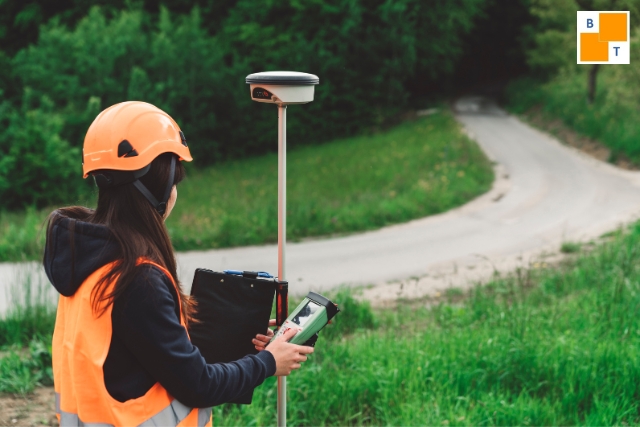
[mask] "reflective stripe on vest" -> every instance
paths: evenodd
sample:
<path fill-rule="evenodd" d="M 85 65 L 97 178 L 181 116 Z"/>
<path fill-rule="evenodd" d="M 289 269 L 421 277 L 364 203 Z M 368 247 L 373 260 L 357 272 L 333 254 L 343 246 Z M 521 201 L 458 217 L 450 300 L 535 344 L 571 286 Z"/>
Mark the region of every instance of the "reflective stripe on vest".
<path fill-rule="evenodd" d="M 193 426 L 203 427 L 211 424 L 211 408 L 189 408 L 175 399 L 158 383 L 151 387 L 144 396 L 122 402 L 116 401 L 108 392 L 105 385 L 103 368 L 110 344 L 112 331 L 111 318 L 112 305 L 107 305 L 103 316 L 96 316 L 91 305 L 91 292 L 98 281 L 112 265 L 106 265 L 90 275 L 72 297 L 60 296 L 52 347 L 56 413 L 62 427 L 71 426 L 75 427 L 164 426 L 180 427 Z M 170 278 L 176 288 L 180 310 L 180 321 L 186 331 L 186 325 L 182 314 L 179 290 L 169 273 L 164 268 L 146 260 L 140 261 L 158 267 Z M 113 283 L 107 287 L 107 294 L 111 290 Z"/>
<path fill-rule="evenodd" d="M 160 412 L 138 426 L 139 427 L 170 426 L 177 426 L 191 413 L 191 409 L 174 399 L 171 404 Z M 60 398 L 59 393 L 56 393 L 56 413 L 59 417 L 60 421 L 60 427 L 114 427 L 113 425 L 101 423 L 85 423 L 75 414 L 65 412 L 60 410 L 59 406 Z M 198 427 L 204 427 L 210 424 L 212 412 L 212 408 L 198 408 Z"/>

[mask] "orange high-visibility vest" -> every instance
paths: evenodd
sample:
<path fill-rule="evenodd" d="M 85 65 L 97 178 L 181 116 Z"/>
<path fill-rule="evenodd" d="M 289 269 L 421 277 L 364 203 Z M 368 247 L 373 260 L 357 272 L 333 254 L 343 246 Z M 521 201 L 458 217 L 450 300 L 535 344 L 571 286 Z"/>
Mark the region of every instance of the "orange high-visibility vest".
<path fill-rule="evenodd" d="M 107 390 L 104 381 L 103 366 L 109 350 L 112 334 L 111 314 L 113 304 L 109 304 L 105 312 L 98 318 L 91 307 L 91 292 L 97 282 L 113 265 L 109 264 L 97 270 L 86 279 L 73 296 L 68 297 L 60 296 L 58 306 L 52 349 L 54 384 L 56 395 L 56 411 L 61 427 L 74 426 L 99 427 L 126 426 L 212 426 L 211 408 L 190 408 L 177 401 L 164 389 L 160 383 L 156 383 L 144 396 L 123 402 L 113 399 Z M 151 264 L 162 270 L 171 280 L 174 286 L 176 285 L 168 271 L 160 266 L 147 260 L 139 261 Z M 186 327 L 179 300 L 181 324 Z M 115 281 L 109 285 L 108 292 L 113 286 Z"/>

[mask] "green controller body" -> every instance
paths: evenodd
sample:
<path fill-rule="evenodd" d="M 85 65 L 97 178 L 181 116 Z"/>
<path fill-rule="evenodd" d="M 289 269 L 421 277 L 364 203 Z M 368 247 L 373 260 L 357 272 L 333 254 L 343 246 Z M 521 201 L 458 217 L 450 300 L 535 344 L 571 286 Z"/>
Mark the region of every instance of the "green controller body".
<path fill-rule="evenodd" d="M 271 341 L 283 334 L 289 329 L 298 329 L 299 331 L 289 342 L 301 345 L 305 343 L 326 325 L 339 311 L 338 306 L 322 295 L 310 291 L 303 300 L 291 313 L 282 325 Z"/>

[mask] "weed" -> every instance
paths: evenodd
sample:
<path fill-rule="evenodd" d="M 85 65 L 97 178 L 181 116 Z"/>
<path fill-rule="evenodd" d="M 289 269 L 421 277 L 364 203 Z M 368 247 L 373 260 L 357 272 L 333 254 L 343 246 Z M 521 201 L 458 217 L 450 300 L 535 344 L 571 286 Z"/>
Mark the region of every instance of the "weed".
<path fill-rule="evenodd" d="M 55 309 L 47 299 L 47 293 L 42 283 L 34 282 L 32 275 L 26 274 L 20 292 L 13 292 L 9 309 L 0 320 L 0 392 L 23 393 L 31 392 L 38 384 L 47 386 L 53 384 L 51 339 L 55 322 Z"/>
<path fill-rule="evenodd" d="M 46 337 L 51 336 L 55 322 L 55 308 L 51 303 L 47 295 L 49 284 L 35 283 L 30 276 L 26 276 L 20 291 L 14 292 L 9 309 L 0 320 L 0 347 L 12 345 L 26 345 L 37 337 Z"/>
<path fill-rule="evenodd" d="M 458 299 L 464 295 L 464 291 L 462 289 L 454 287 L 449 287 L 451 288 L 447 288 L 444 292 L 445 297 L 449 299 L 450 300 Z"/>
<path fill-rule="evenodd" d="M 377 322 L 370 305 L 368 301 L 361 301 L 355 298 L 352 291 L 347 288 L 344 288 L 330 295 L 331 300 L 338 304 L 340 311 L 336 316 L 331 323 L 326 326 L 321 332 L 321 337 L 331 340 L 336 340 L 362 330 L 373 329 L 377 328 Z"/>
<path fill-rule="evenodd" d="M 580 243 L 570 242 L 564 242 L 561 244 L 560 251 L 563 253 L 567 254 L 576 253 L 580 251 L 582 245 Z"/>
<path fill-rule="evenodd" d="M 13 347 L 9 349 L 6 355 L 0 357 L 0 392 L 20 393 L 22 394 L 30 392 L 38 385 L 42 385 L 49 386 L 53 384 L 53 376 L 51 362 L 51 345 L 39 339 L 33 339 L 30 344 L 27 351 L 20 351 L 19 348 Z"/>

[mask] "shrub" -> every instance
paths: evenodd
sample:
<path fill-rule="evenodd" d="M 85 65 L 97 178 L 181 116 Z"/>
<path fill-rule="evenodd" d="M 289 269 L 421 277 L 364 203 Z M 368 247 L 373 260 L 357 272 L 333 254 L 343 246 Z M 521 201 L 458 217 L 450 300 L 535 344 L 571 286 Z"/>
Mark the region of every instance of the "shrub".
<path fill-rule="evenodd" d="M 369 302 L 359 300 L 353 297 L 353 292 L 347 288 L 343 288 L 331 296 L 331 300 L 338 305 L 340 311 L 334 318 L 320 333 L 320 337 L 330 340 L 338 340 L 361 329 L 376 329 L 377 323 Z"/>
<path fill-rule="evenodd" d="M 53 20 L 42 29 L 38 43 L 18 53 L 13 62 L 16 75 L 35 97 L 48 96 L 65 119 L 62 134 L 74 147 L 80 147 L 90 123 L 101 110 L 116 103 L 128 100 L 143 100 L 154 104 L 168 112 L 182 125 L 189 140 L 198 142 L 192 145 L 195 155 L 215 161 L 218 150 L 212 130 L 215 126 L 214 106 L 211 101 L 224 86 L 219 77 L 222 68 L 215 44 L 202 27 L 197 8 L 189 15 L 173 19 L 165 8 L 151 29 L 145 28 L 145 15 L 138 11 L 121 11 L 109 20 L 97 6 L 71 30 Z"/>
<path fill-rule="evenodd" d="M 33 204 L 45 204 L 59 200 L 60 195 L 64 195 L 68 201 L 78 197 L 84 188 L 81 177 L 80 148 L 71 146 L 61 135 L 64 120 L 62 116 L 54 111 L 54 107 L 48 98 L 42 96 L 39 107 L 31 109 L 26 105 L 19 109 L 12 108 L 8 103 L 0 104 L 0 122 L 5 130 L 0 135 L 0 197 L 2 205 L 10 208 Z"/>

